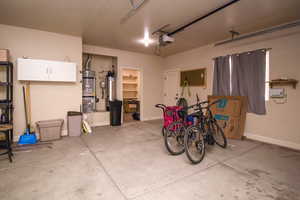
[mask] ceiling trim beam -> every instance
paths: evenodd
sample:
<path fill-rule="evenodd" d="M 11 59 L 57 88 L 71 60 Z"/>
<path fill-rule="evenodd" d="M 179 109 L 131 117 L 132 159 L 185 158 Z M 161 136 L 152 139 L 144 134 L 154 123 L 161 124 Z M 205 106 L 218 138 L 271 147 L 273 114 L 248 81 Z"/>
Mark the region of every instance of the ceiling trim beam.
<path fill-rule="evenodd" d="M 233 42 L 257 36 L 262 35 L 269 33 L 286 29 L 291 28 L 298 26 L 300 26 L 300 20 L 298 20 L 291 23 L 281 25 L 277 26 L 276 26 L 259 31 L 243 35 L 227 40 L 219 42 L 214 44 L 214 46 L 218 46 Z"/>

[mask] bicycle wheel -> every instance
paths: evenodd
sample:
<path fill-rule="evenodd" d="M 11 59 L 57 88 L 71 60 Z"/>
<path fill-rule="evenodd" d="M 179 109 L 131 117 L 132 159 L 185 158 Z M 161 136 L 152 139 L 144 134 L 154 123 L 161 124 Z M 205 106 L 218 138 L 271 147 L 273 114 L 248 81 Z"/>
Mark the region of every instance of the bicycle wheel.
<path fill-rule="evenodd" d="M 164 127 L 163 126 L 161 133 L 162 131 L 162 136 L 164 136 L 166 132 L 166 128 Z"/>
<path fill-rule="evenodd" d="M 165 145 L 167 149 L 171 155 L 178 155 L 183 153 L 184 151 L 184 140 L 185 128 L 183 122 L 173 122 L 167 127 L 164 136 Z"/>
<path fill-rule="evenodd" d="M 185 151 L 188 158 L 193 164 L 197 164 L 201 162 L 203 159 L 205 155 L 205 143 L 202 131 L 196 126 L 191 126 L 187 128 L 186 133 L 184 137 Z"/>
<path fill-rule="evenodd" d="M 216 142 L 217 145 L 223 148 L 226 148 L 227 146 L 227 140 L 224 133 L 222 129 L 215 120 L 211 124 L 211 132 L 215 142 Z"/>

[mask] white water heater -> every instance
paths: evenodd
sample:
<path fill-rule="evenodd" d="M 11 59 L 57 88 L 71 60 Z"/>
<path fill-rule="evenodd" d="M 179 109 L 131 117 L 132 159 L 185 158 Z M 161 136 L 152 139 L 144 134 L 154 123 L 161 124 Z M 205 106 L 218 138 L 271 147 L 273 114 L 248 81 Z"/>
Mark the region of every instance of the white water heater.
<path fill-rule="evenodd" d="M 115 75 L 113 71 L 109 71 L 107 74 L 106 79 L 106 109 L 109 110 L 109 103 L 110 101 L 114 101 L 116 98 L 116 84 Z"/>

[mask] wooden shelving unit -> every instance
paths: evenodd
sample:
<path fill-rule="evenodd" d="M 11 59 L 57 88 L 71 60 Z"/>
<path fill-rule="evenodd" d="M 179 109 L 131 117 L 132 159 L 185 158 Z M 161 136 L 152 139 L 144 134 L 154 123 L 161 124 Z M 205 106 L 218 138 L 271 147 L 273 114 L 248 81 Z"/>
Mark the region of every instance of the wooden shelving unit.
<path fill-rule="evenodd" d="M 123 98 L 126 99 L 137 99 L 138 97 L 138 78 L 137 76 L 129 75 L 123 75 Z"/>
<path fill-rule="evenodd" d="M 139 104 L 140 106 L 139 97 L 139 76 L 137 72 L 138 71 L 131 70 L 129 70 L 125 72 L 122 77 L 123 83 L 123 90 L 124 112 L 127 113 L 131 113 L 138 112 L 140 111 Z"/>
<path fill-rule="evenodd" d="M 0 124 L 0 133 L 4 133 L 5 137 L 0 139 L 5 139 L 0 141 L 0 148 L 2 148 L 6 149 L 6 151 L 0 154 L 1 155 L 7 154 L 9 158 L 10 162 L 12 162 L 12 151 L 11 146 L 10 146 L 13 141 L 13 64 L 10 62 L 0 62 L 0 67 L 5 69 L 6 76 L 6 80 L 1 80 L 0 83 L 0 87 L 6 88 L 5 89 L 5 98 L 0 99 L 0 107 L 1 111 Z"/>
<path fill-rule="evenodd" d="M 12 104 L 13 100 L 13 64 L 10 62 L 0 62 L 0 66 L 1 68 L 5 68 L 6 78 L 6 80 L 1 80 L 0 83 L 0 87 L 6 88 L 5 89 L 5 97 L 4 99 L 0 99 L 0 108 L 2 112 L 1 115 L 3 114 L 5 119 L 5 121 L 0 122 L 0 129 L 8 129 L 12 130 L 13 116 L 13 108 Z M 11 132 L 10 137 L 13 138 L 12 131 Z"/>

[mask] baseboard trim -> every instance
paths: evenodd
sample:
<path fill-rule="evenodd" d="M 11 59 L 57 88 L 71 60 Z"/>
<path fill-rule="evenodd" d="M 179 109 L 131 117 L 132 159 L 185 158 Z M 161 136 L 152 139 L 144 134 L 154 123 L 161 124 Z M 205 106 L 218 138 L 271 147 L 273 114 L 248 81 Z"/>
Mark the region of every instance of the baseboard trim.
<path fill-rule="evenodd" d="M 141 121 L 146 121 L 155 120 L 162 119 L 162 117 L 160 116 L 158 117 L 151 117 L 145 118 Z"/>
<path fill-rule="evenodd" d="M 61 135 L 62 136 L 68 136 L 68 130 L 66 129 L 64 130 L 62 130 Z M 22 135 L 14 135 L 13 141 L 16 142 L 20 141 L 19 140 L 19 137 Z M 38 140 L 39 140 L 39 133 L 35 133 Z"/>
<path fill-rule="evenodd" d="M 244 133 L 245 137 L 251 139 L 266 143 L 273 144 L 280 146 L 289 148 L 297 150 L 300 150 L 300 144 L 287 141 L 280 140 L 268 137 L 263 136 L 250 133 Z"/>

